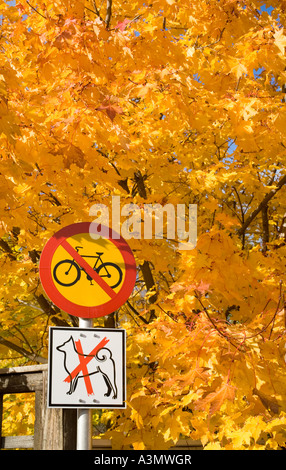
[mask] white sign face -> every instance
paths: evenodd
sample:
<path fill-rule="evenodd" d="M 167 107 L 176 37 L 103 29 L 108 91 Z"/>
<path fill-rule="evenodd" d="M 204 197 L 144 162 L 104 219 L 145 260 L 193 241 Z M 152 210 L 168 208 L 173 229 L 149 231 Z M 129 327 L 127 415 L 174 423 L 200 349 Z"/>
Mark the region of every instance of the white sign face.
<path fill-rule="evenodd" d="M 48 389 L 48 407 L 53 408 L 103 408 L 107 409 L 120 408 L 126 408 L 126 345 L 126 331 L 121 329 L 89 328 L 50 327 L 49 334 L 49 366 Z"/>

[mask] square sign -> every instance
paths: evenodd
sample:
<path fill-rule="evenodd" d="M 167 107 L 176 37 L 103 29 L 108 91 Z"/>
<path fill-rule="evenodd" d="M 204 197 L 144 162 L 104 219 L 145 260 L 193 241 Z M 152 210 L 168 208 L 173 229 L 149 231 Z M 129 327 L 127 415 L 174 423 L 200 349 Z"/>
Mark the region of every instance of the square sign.
<path fill-rule="evenodd" d="M 48 408 L 102 408 L 108 409 L 119 408 L 126 408 L 126 332 L 122 329 L 90 328 L 50 327 L 49 334 L 49 345 Z"/>

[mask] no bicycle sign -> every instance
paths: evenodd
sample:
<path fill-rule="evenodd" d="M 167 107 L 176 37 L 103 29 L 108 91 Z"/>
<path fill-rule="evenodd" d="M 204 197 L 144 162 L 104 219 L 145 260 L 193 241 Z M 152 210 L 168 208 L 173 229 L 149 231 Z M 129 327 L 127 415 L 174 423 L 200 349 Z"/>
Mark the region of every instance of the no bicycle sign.
<path fill-rule="evenodd" d="M 46 293 L 53 303 L 66 312 L 72 315 L 83 318 L 93 318 L 107 315 L 118 309 L 129 297 L 134 287 L 136 278 L 136 265 L 132 251 L 126 241 L 119 234 L 115 237 L 112 229 L 107 229 L 108 236 L 96 238 L 91 235 L 97 232 L 97 224 L 85 222 L 70 225 L 61 229 L 50 238 L 43 250 L 40 261 L 39 270 L 42 285 Z"/>

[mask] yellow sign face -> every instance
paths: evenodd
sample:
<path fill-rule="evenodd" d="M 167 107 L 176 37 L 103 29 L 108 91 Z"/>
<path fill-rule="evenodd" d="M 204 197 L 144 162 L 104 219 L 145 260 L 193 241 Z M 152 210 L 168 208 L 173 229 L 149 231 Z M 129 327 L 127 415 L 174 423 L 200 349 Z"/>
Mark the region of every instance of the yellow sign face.
<path fill-rule="evenodd" d="M 111 297 L 106 289 L 96 282 L 63 246 L 59 245 L 52 258 L 51 267 L 51 274 L 54 282 L 59 292 L 68 300 L 76 304 L 88 307 L 92 307 L 103 304 L 109 301 Z M 83 233 L 74 235 L 66 239 L 66 241 L 90 267 L 94 271 L 98 274 L 113 291 L 115 294 L 119 292 L 125 276 L 125 264 L 121 252 L 111 240 L 101 238 L 97 240 L 92 239 L 89 234 Z"/>
<path fill-rule="evenodd" d="M 118 234 L 111 229 L 106 227 L 108 233 L 105 237 L 93 235 L 97 233 L 97 224 L 86 222 L 81 222 L 62 228 L 49 239 L 42 252 L 39 267 L 40 278 L 45 292 L 55 305 L 69 314 L 84 318 L 92 318 L 107 315 L 115 311 L 123 305 L 130 295 L 135 285 L 137 272 L 134 256 L 127 242 Z"/>

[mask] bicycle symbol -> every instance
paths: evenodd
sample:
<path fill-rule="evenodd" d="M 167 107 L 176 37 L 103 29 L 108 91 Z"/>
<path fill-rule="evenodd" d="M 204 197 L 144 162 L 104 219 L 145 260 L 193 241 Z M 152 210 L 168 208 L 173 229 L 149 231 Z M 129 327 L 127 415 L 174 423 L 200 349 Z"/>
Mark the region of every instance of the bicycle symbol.
<path fill-rule="evenodd" d="M 82 268 L 77 264 L 75 260 L 65 259 L 58 262 L 55 266 L 53 271 L 53 275 L 56 282 L 62 286 L 69 287 L 74 285 L 80 280 L 82 271 L 86 274 L 87 280 L 89 280 L 91 285 L 93 285 L 92 281 L 92 277 Z M 88 255 L 80 254 L 84 258 L 93 258 L 96 260 L 93 269 L 96 272 L 103 278 L 108 278 L 112 284 L 110 287 L 115 288 L 121 283 L 123 275 L 121 268 L 114 263 L 110 262 L 103 262 L 102 258 L 103 252 L 96 252 L 97 256 L 93 255 Z M 78 246 L 74 248 L 77 252 L 84 247 Z"/>

